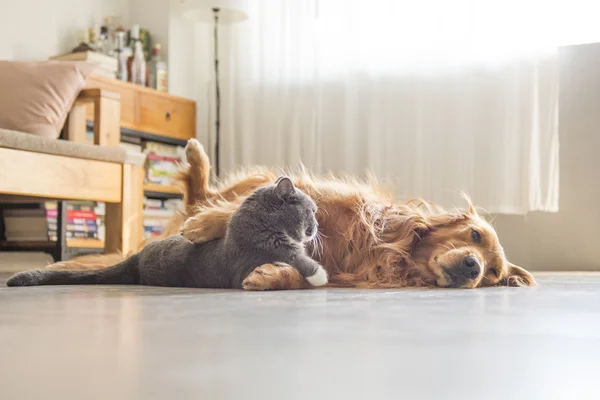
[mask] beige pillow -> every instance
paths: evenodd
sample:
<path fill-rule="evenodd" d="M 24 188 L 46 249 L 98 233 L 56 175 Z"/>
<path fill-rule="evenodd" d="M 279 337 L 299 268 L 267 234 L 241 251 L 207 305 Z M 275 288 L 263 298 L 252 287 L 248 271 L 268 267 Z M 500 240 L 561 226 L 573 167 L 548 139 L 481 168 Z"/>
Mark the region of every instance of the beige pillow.
<path fill-rule="evenodd" d="M 85 84 L 86 79 L 96 67 L 86 63 L 57 61 L 37 62 L 0 61 L 0 128 L 10 129 L 56 139 L 59 135 L 68 114 L 78 94 Z"/>

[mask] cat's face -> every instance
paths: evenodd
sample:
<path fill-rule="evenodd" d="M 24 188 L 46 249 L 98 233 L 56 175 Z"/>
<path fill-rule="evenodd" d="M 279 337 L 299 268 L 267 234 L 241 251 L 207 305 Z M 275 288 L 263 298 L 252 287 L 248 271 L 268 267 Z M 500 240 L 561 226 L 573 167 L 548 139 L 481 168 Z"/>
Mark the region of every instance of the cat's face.
<path fill-rule="evenodd" d="M 266 224 L 285 233 L 292 242 L 299 243 L 307 243 L 314 239 L 318 230 L 318 224 L 315 216 L 317 209 L 315 202 L 308 196 L 300 190 L 296 188 L 288 177 L 280 177 L 274 185 L 259 189 L 250 197 L 255 197 L 254 205 L 260 207 L 261 211 L 261 217 Z"/>

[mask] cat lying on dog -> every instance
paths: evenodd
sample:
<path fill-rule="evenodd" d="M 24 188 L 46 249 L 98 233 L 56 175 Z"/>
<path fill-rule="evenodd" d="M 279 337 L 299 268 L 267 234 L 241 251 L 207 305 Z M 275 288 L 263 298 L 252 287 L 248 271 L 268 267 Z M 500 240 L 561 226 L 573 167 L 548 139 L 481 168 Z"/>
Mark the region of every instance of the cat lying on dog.
<path fill-rule="evenodd" d="M 327 274 L 323 267 L 306 254 L 305 244 L 313 240 L 317 234 L 316 206 L 313 200 L 294 186 L 288 177 L 280 177 L 274 185 L 259 188 L 243 202 L 232 218 L 224 238 L 210 241 L 202 244 L 194 244 L 180 235 L 173 236 L 151 243 L 139 253 L 114 266 L 99 270 L 83 271 L 55 270 L 48 269 L 24 271 L 13 276 L 6 283 L 10 286 L 100 284 L 120 284 L 208 288 L 241 288 L 243 280 L 259 265 L 283 262 L 294 266 L 307 281 L 315 287 L 328 283 Z"/>

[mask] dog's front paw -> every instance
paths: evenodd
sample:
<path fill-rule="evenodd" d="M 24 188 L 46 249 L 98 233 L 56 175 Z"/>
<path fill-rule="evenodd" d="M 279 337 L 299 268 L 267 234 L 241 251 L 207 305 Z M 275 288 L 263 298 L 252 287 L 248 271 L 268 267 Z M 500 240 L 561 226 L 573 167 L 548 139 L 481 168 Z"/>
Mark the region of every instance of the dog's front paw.
<path fill-rule="evenodd" d="M 287 264 L 275 262 L 271 264 L 265 264 L 254 269 L 243 281 L 242 286 L 244 290 L 254 291 L 275 290 L 298 289 L 308 288 L 304 279 L 297 269 Z"/>
<path fill-rule="evenodd" d="M 513 287 L 522 287 L 535 286 L 535 282 L 534 280 L 530 280 L 525 277 L 514 275 L 513 276 L 509 276 L 506 280 L 506 286 Z"/>
<path fill-rule="evenodd" d="M 255 291 L 259 291 L 270 290 L 272 287 L 272 278 L 275 272 L 272 264 L 266 264 L 256 268 L 243 280 L 242 286 L 244 290 Z"/>
<path fill-rule="evenodd" d="M 210 227 L 198 224 L 196 220 L 192 217 L 185 221 L 180 231 L 180 234 L 190 241 L 194 243 L 204 243 L 214 239 L 212 236 L 212 231 Z"/>
<path fill-rule="evenodd" d="M 532 274 L 524 269 L 513 264 L 509 264 L 509 268 L 508 272 L 507 277 L 500 282 L 502 286 L 517 287 L 521 287 L 536 286 L 536 281 Z"/>
<path fill-rule="evenodd" d="M 319 266 L 315 273 L 311 276 L 305 278 L 312 286 L 322 286 L 328 283 L 328 278 L 326 270 L 321 266 Z"/>
<path fill-rule="evenodd" d="M 18 273 L 9 278 L 5 285 L 13 287 L 18 286 L 31 286 L 38 285 L 41 281 L 43 274 L 41 271 L 33 270 L 29 270 L 31 271 L 26 271 Z"/>

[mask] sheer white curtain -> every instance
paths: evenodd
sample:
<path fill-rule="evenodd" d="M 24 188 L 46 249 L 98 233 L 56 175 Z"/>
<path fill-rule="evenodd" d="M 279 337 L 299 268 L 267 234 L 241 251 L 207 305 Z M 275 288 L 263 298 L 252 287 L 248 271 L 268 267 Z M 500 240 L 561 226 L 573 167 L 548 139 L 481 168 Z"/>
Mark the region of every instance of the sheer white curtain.
<path fill-rule="evenodd" d="M 298 166 L 301 162 L 316 173 L 333 172 L 364 176 L 368 171 L 391 185 L 401 199 L 419 196 L 446 206 L 458 204 L 458 191 L 466 191 L 477 204 L 494 213 L 525 213 L 533 210 L 554 211 L 558 210 L 558 84 L 556 20 L 561 8 L 548 1 L 450 0 L 254 0 L 248 3 L 248 21 L 221 30 L 222 110 L 221 164 L 224 171 L 247 165 Z M 203 48 L 208 61 L 212 56 L 211 49 Z"/>

